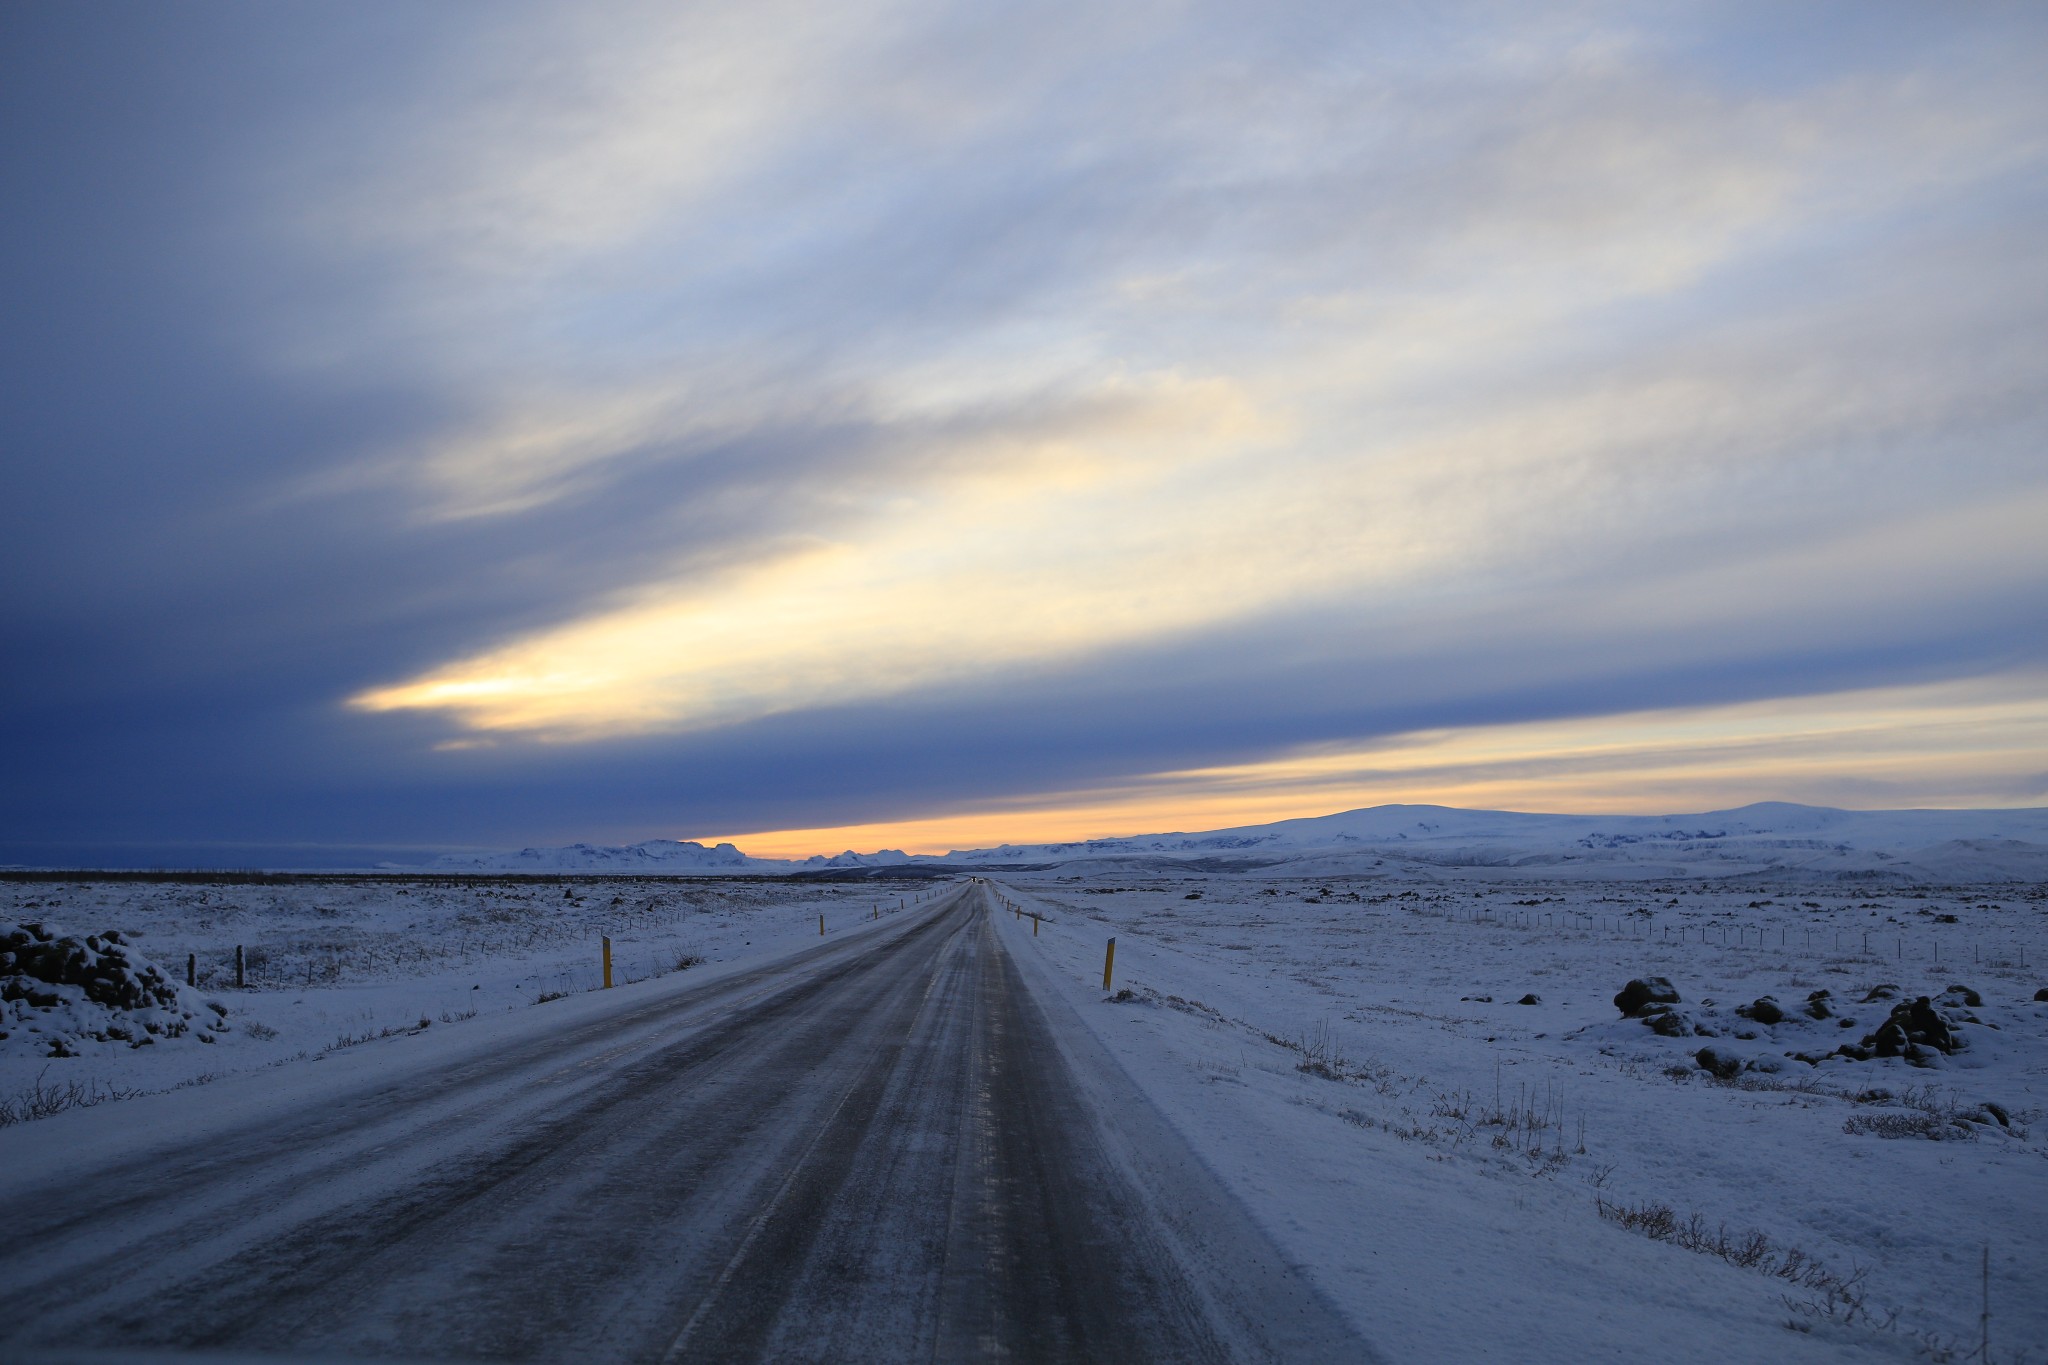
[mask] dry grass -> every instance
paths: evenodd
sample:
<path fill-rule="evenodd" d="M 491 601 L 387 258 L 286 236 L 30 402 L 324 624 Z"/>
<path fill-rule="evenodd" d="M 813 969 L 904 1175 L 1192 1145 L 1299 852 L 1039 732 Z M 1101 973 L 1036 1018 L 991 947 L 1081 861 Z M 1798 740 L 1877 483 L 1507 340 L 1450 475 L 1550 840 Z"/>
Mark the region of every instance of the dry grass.
<path fill-rule="evenodd" d="M 1731 1233 L 1725 1224 L 1710 1225 L 1698 1212 L 1682 1218 L 1668 1205 L 1652 1202 L 1629 1204 L 1596 1197 L 1595 1206 L 1601 1217 L 1654 1240 L 1666 1242 L 1697 1253 L 1714 1256 L 1734 1266 L 1783 1279 L 1805 1293 L 1804 1299 L 1786 1301 L 1795 1311 L 1850 1323 L 1867 1318 L 1865 1272 L 1861 1267 L 1842 1275 L 1797 1247 L 1779 1248 L 1761 1231 Z"/>
<path fill-rule="evenodd" d="M 32 1084 L 12 1096 L 0 1099 L 0 1128 L 47 1117 L 72 1109 L 88 1107 L 111 1100 L 130 1098 L 142 1091 L 108 1085 L 97 1080 L 84 1083 L 71 1079 L 53 1083 L 45 1079 L 49 1070 L 45 1066 Z"/>

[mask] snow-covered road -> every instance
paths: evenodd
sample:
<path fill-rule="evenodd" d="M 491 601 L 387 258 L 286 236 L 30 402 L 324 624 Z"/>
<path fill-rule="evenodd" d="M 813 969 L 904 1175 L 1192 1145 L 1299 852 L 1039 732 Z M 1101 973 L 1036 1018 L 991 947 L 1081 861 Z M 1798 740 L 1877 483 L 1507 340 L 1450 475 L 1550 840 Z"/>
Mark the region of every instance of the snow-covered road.
<path fill-rule="evenodd" d="M 986 888 L 966 885 L 922 911 L 707 984 L 665 980 L 551 1006 L 492 1036 L 356 1049 L 357 1055 L 69 1115 L 0 1133 L 0 1271 L 10 1305 L 0 1337 L 8 1347 L 153 1346 L 349 1356 L 611 1360 L 728 1359 L 1369 1359 L 1368 1354 L 1167 1126 L 1126 1094 L 1061 999 L 1033 997 L 991 922 Z"/>

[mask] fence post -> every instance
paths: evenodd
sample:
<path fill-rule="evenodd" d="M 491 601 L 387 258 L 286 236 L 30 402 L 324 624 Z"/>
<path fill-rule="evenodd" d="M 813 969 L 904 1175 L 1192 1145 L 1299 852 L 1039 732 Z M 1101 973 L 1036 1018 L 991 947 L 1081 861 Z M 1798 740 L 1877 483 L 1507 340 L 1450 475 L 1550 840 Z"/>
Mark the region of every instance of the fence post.
<path fill-rule="evenodd" d="M 1111 985 L 1113 964 L 1116 939 L 1112 936 L 1107 943 L 1102 987 L 1105 992 L 1110 991 Z"/>
<path fill-rule="evenodd" d="M 825 936 L 825 917 L 823 913 L 819 914 L 819 933 L 821 937 Z"/>
<path fill-rule="evenodd" d="M 607 990 L 613 988 L 612 949 L 612 942 L 608 936 L 601 936 L 602 950 L 603 986 Z"/>
<path fill-rule="evenodd" d="M 244 946 L 237 944 L 235 953 L 236 985 L 238 989 L 244 988 L 246 984 Z"/>
<path fill-rule="evenodd" d="M 188 952 L 187 975 L 187 986 L 196 986 L 196 954 Z"/>

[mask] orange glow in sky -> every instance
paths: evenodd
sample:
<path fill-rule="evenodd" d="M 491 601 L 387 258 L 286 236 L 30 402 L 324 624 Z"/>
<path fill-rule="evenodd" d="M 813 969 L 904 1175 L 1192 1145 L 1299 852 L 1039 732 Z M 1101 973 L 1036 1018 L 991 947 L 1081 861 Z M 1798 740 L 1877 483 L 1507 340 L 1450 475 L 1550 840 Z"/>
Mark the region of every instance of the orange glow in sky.
<path fill-rule="evenodd" d="M 1914 688 L 1873 690 L 1807 699 L 1414 734 L 1378 746 L 1317 748 L 1259 764 L 1165 773 L 1118 787 L 1062 793 L 902 820 L 823 828 L 752 831 L 688 837 L 733 842 L 754 856 L 795 858 L 894 847 L 911 853 L 1233 827 L 1397 803 L 1554 812 L 1663 814 L 1771 799 L 1853 807 L 1984 807 L 2030 805 L 2025 784 L 2048 764 L 2048 688 L 2035 676 Z"/>

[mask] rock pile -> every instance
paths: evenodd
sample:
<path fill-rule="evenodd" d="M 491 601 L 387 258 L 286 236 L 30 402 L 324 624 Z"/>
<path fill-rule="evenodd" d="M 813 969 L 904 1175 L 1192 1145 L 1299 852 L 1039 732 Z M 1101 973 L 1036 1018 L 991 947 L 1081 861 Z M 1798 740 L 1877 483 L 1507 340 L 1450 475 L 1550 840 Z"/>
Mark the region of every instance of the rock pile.
<path fill-rule="evenodd" d="M 1630 980 L 1613 998 L 1614 1005 L 1624 1016 L 1639 1019 L 1659 1035 L 1669 1037 L 1690 1037 L 1697 1030 L 1692 1021 L 1673 1007 L 1680 1002 L 1679 993 L 1668 979 L 1659 977 Z"/>
<path fill-rule="evenodd" d="M 1836 1050 L 1839 1055 L 1857 1060 L 1900 1057 L 1916 1065 L 1927 1065 L 1930 1051 L 1949 1056 L 1967 1045 L 1957 1027 L 1936 1009 L 1931 997 L 1923 996 L 1894 1006 L 1885 1022 L 1858 1045 L 1844 1044 Z M 1952 997 L 1944 995 L 1945 1003 Z"/>
<path fill-rule="evenodd" d="M 1735 1007 L 1737 1014 L 1765 1025 L 1775 1025 L 1783 1022 L 1786 1014 L 1773 997 L 1763 996 L 1748 1005 Z"/>
<path fill-rule="evenodd" d="M 0 923 L 0 1045 L 12 1040 L 45 1050 L 52 1057 L 76 1056 L 78 1044 L 88 1041 L 140 1047 L 188 1035 L 210 1044 L 226 1027 L 224 1006 L 202 999 L 142 955 L 116 930 L 78 938 L 41 923 Z"/>

